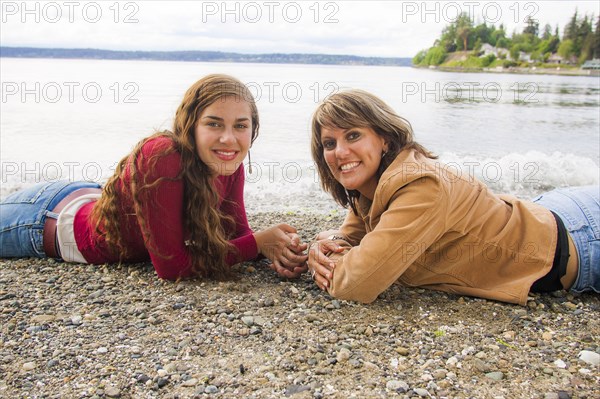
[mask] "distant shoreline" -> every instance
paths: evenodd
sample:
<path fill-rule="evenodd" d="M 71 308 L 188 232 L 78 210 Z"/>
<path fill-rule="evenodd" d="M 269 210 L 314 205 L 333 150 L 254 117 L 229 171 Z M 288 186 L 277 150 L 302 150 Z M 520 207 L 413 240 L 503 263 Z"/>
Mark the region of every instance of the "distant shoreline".
<path fill-rule="evenodd" d="M 364 57 L 349 55 L 303 54 L 285 54 L 281 53 L 265 54 L 252 54 L 230 53 L 211 51 L 119 51 L 96 49 L 35 48 L 31 47 L 8 47 L 2 46 L 0 50 L 0 57 L 13 58 L 39 58 L 62 59 L 129 60 L 162 61 L 205 62 L 259 63 L 280 64 L 346 65 L 375 66 L 412 66 L 412 59 L 407 57 L 388 58 L 384 57 Z"/>
<path fill-rule="evenodd" d="M 428 66 L 413 66 L 414 68 L 431 70 L 443 72 L 475 73 L 488 73 L 511 74 L 536 75 L 547 75 L 596 77 L 600 76 L 600 71 L 596 70 L 584 70 L 579 68 L 565 69 L 537 68 L 521 68 L 517 67 L 503 68 L 475 68 L 453 67 L 446 67 L 440 66 L 436 67 Z"/>

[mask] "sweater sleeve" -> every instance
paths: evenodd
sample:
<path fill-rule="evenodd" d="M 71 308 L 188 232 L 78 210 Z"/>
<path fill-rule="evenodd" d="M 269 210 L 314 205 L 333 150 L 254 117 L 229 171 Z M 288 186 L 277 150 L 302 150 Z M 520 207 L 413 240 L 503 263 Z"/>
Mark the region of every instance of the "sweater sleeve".
<path fill-rule="evenodd" d="M 337 243 L 347 248 L 344 252 L 330 255 L 336 264 L 329 292 L 333 297 L 367 303 L 373 301 L 402 275 L 411 264 L 445 233 L 445 223 L 440 198 L 443 189 L 433 179 L 427 178 L 418 180 L 399 189 L 392 198 L 376 227 L 362 238 L 359 245 L 353 247 L 341 240 Z"/>
<path fill-rule="evenodd" d="M 231 181 L 231 185 L 229 191 L 223 201 L 221 207 L 221 211 L 226 215 L 232 216 L 235 222 L 235 227 L 228 232 L 232 238 L 230 242 L 237 250 L 237 254 L 233 254 L 228 257 L 227 261 L 230 265 L 241 261 L 245 261 L 255 259 L 258 254 L 257 245 L 252 231 L 249 225 L 245 208 L 244 199 L 244 188 L 245 178 L 243 165 L 240 165 L 237 171 L 230 177 Z"/>
<path fill-rule="evenodd" d="M 143 215 L 149 235 L 146 245 L 152 262 L 159 278 L 174 280 L 181 277 L 188 277 L 192 275 L 192 262 L 185 244 L 186 239 L 184 230 L 183 213 L 184 184 L 182 179 L 177 177 L 181 169 L 181 158 L 179 153 L 174 151 L 157 159 L 155 164 L 151 159 L 155 152 L 162 150 L 160 142 L 148 142 L 142 150 L 143 156 L 138 161 L 138 185 L 143 181 L 152 185 L 140 193 L 141 210 L 137 211 Z M 138 223 L 143 232 L 142 219 L 138 216 Z"/>

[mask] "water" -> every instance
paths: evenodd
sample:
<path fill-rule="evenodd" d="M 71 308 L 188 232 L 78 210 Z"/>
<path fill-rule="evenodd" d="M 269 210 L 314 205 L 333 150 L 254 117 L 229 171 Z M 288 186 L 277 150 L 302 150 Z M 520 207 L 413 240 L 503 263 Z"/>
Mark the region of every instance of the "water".
<path fill-rule="evenodd" d="M 257 98 L 261 121 L 260 134 L 251 151 L 254 173 L 247 176 L 246 200 L 249 211 L 313 209 L 326 212 L 338 208 L 320 189 L 309 152 L 310 118 L 316 106 L 326 95 L 344 88 L 361 88 L 380 96 L 412 124 L 418 141 L 439 155 L 448 168 L 481 178 L 497 193 L 509 193 L 526 198 L 555 187 L 598 184 L 600 179 L 600 78 L 535 75 L 448 73 L 402 67 L 332 66 L 87 60 L 14 59 L 2 58 L 0 64 L 2 86 L 0 127 L 1 195 L 36 181 L 66 178 L 102 181 L 110 176 L 116 162 L 129 151 L 138 140 L 158 129 L 170 128 L 172 118 L 185 90 L 197 79 L 208 73 L 228 73 L 247 83 Z"/>

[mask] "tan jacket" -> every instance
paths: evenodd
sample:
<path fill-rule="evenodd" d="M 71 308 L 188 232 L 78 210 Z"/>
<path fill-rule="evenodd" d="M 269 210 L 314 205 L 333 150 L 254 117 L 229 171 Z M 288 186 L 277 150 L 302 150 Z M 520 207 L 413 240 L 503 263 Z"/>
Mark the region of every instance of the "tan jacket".
<path fill-rule="evenodd" d="M 557 242 L 557 225 L 550 211 L 538 205 L 509 196 L 498 196 L 490 192 L 484 184 L 467 176 L 460 176 L 455 169 L 446 167 L 438 161 L 427 158 L 412 150 L 403 150 L 381 177 L 372 202 L 362 196 L 359 200 L 359 217 L 350 211 L 340 230 L 348 241 L 338 240 L 339 244 L 349 248 L 343 253 L 332 255 L 336 262 L 330 294 L 338 298 L 369 303 L 396 281 L 408 286 L 416 286 L 525 305 L 531 285 L 551 270 Z"/>

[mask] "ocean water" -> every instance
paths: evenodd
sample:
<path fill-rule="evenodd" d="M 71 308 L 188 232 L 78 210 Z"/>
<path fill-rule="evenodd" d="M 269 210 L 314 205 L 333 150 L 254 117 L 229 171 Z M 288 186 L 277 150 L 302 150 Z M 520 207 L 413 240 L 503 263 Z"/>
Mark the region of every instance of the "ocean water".
<path fill-rule="evenodd" d="M 316 106 L 325 96 L 345 88 L 360 88 L 378 95 L 411 123 L 418 141 L 440 156 L 440 167 L 482 179 L 493 191 L 527 198 L 556 187 L 598 184 L 600 179 L 600 78 L 479 73 L 449 73 L 401 67 L 294 65 L 88 60 L 20 59 L 0 58 L 0 130 L 1 196 L 34 182 L 65 178 L 103 181 L 112 174 L 115 165 L 140 139 L 156 130 L 170 128 L 173 116 L 186 88 L 207 73 L 227 73 L 237 77 L 248 85 L 257 99 L 261 122 L 259 137 L 251 150 L 253 173 L 247 174 L 246 201 L 249 212 L 310 210 L 327 213 L 338 208 L 321 189 L 310 155 L 310 117 Z"/>

